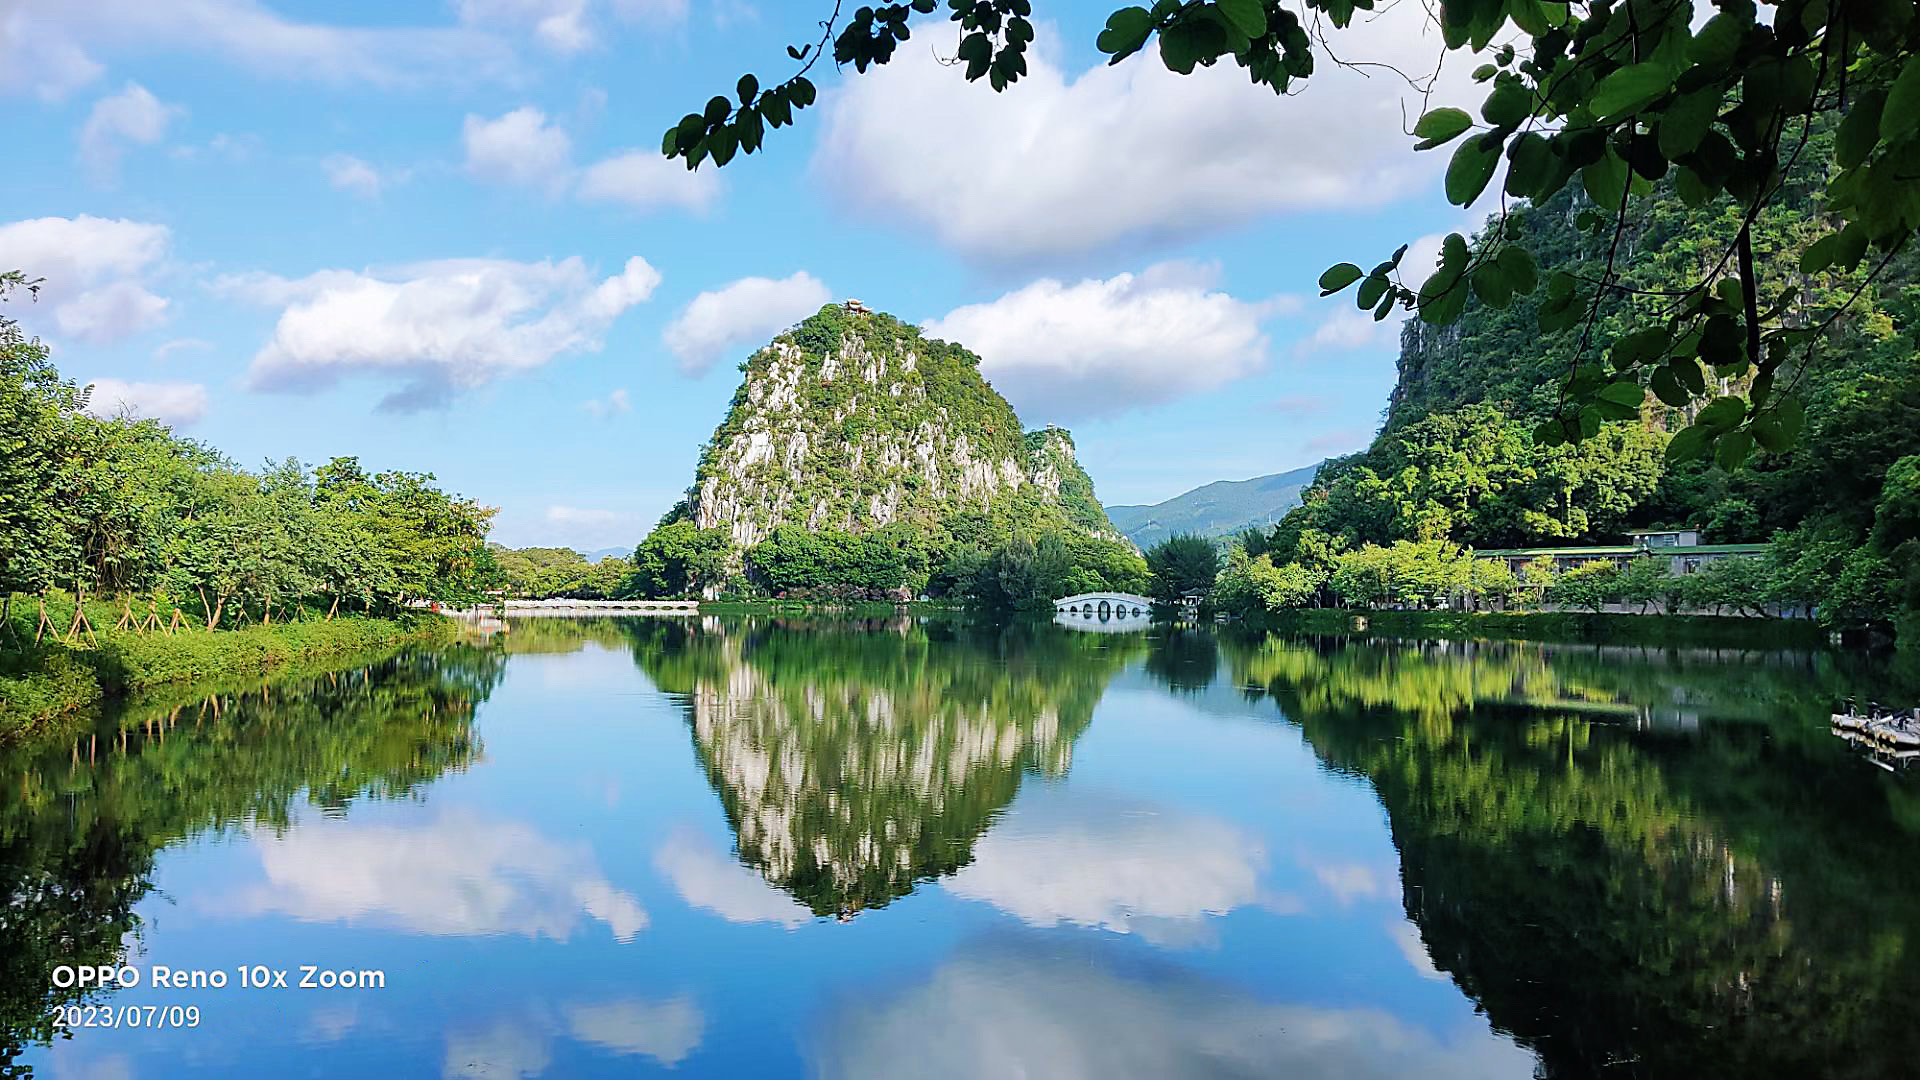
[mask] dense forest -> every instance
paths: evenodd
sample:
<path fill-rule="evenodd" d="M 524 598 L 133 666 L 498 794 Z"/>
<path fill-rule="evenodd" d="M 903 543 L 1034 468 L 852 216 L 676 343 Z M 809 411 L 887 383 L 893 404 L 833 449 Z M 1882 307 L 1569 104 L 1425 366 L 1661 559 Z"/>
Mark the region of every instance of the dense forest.
<path fill-rule="evenodd" d="M 1471 300 L 1459 321 L 1442 329 L 1411 319 L 1402 333 L 1399 378 L 1376 441 L 1366 451 L 1326 463 L 1301 505 L 1275 531 L 1256 537 L 1227 583 L 1244 605 L 1250 576 L 1265 584 L 1252 606 L 1279 607 L 1359 598 L 1368 591 L 1405 601 L 1459 586 L 1509 593 L 1529 583 L 1524 580 L 1475 582 L 1466 549 L 1618 542 L 1633 527 L 1694 527 L 1711 543 L 1771 542 L 1772 550 L 1759 566 L 1714 566 L 1724 580 L 1703 583 L 1620 582 L 1598 567 L 1564 588 L 1561 600 L 1650 598 L 1663 590 L 1692 589 L 1727 605 L 1813 607 L 1835 628 L 1891 627 L 1905 622 L 1908 639 L 1920 637 L 1920 266 L 1910 252 L 1893 255 L 1877 281 L 1853 273 L 1800 271 L 1808 246 L 1832 227 L 1824 211 L 1823 178 L 1803 163 L 1787 175 L 1783 196 L 1760 212 L 1751 228 L 1764 280 L 1789 280 L 1799 289 L 1783 310 L 1787 320 L 1813 324 L 1817 312 L 1842 311 L 1759 388 L 1693 361 L 1654 369 L 1638 402 L 1616 405 L 1596 435 L 1572 444 L 1536 437 L 1537 428 L 1562 407 L 1562 385 L 1573 378 L 1615 378 L 1638 345 L 1629 329 L 1686 281 L 1712 271 L 1742 221 L 1738 208 L 1727 202 L 1691 207 L 1670 182 L 1643 199 L 1621 232 L 1581 192 L 1568 189 L 1539 206 L 1519 204 L 1476 237 L 1476 246 L 1504 239 L 1523 243 L 1540 258 L 1542 274 L 1564 273 L 1597 279 L 1610 256 L 1627 289 L 1603 302 L 1592 338 L 1579 326 L 1541 331 L 1542 296 L 1515 296 L 1505 308 Z M 1666 446 L 1676 432 L 1694 420 L 1697 387 L 1752 396 L 1756 391 L 1789 394 L 1806 403 L 1799 443 L 1730 466 L 1699 461 L 1670 464 Z M 1581 360 L 1602 345 L 1615 376 Z M 1551 584 L 1546 573 L 1534 583 L 1536 596 Z"/>

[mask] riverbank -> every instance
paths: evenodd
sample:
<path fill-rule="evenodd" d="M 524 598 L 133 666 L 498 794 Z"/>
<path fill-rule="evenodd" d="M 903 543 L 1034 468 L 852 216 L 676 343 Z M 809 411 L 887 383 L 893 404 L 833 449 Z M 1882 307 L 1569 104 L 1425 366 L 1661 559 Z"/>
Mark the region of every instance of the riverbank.
<path fill-rule="evenodd" d="M 457 631 L 453 621 L 425 613 L 390 619 L 351 617 L 304 620 L 223 630 L 101 629 L 72 643 L 49 638 L 32 645 L 37 607 L 25 617 L 16 609 L 10 627 L 0 629 L 0 740 L 16 738 L 103 702 L 153 687 L 263 675 L 295 661 L 364 655 L 415 644 L 437 644 L 452 640 Z M 22 648 L 6 648 L 12 640 L 26 643 Z"/>
<path fill-rule="evenodd" d="M 1245 624 L 1250 629 L 1280 633 L 1397 638 L 1493 639 L 1591 643 L 1750 647 L 1806 647 L 1826 644 L 1828 633 L 1810 620 L 1760 619 L 1723 616 L 1572 612 L 1528 613 L 1322 609 L 1298 609 L 1275 613 Z"/>

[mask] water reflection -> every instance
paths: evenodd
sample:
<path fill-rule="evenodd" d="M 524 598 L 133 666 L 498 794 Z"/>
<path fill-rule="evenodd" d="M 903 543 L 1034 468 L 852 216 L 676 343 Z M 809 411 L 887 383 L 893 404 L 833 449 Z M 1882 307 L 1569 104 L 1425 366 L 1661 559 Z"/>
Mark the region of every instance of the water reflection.
<path fill-rule="evenodd" d="M 1532 1076 L 1533 1056 L 1478 1025 L 1435 1033 L 1376 1009 L 1346 1009 L 1266 1002 L 1234 985 L 1102 947 L 1064 951 L 1043 941 L 1018 940 L 967 945 L 920 982 L 879 998 L 849 1001 L 828 1020 L 818 1068 L 823 1077 L 1047 1077 L 1059 1080 L 1188 1077 L 1295 1078 L 1299 1080 L 1420 1077 L 1467 1079 Z"/>
<path fill-rule="evenodd" d="M 420 826 L 368 826 L 323 820 L 281 835 L 260 834 L 252 838 L 263 880 L 244 888 L 235 900 L 209 898 L 206 902 L 242 915 L 287 914 L 304 921 L 337 921 L 391 927 L 415 933 L 458 936 L 510 934 L 567 941 L 584 917 L 604 923 L 616 941 L 628 942 L 649 924 L 648 914 L 634 897 L 607 882 L 587 844 L 556 842 L 530 827 L 459 810 Z"/>
<path fill-rule="evenodd" d="M 237 693 L 212 692 L 191 702 L 153 701 L 131 705 L 114 724 L 65 743 L 9 748 L 0 758 L 6 786 L 0 793 L 0 1066 L 54 1034 L 52 1008 L 86 995 L 51 987 L 48 973 L 56 964 L 116 963 L 141 926 L 133 910 L 149 891 L 156 853 L 179 840 L 255 822 L 268 833 L 291 825 L 297 800 L 337 811 L 362 798 L 405 798 L 439 775 L 469 766 L 481 749 L 472 727 L 475 709 L 498 681 L 502 661 L 486 650 L 451 649 L 347 671 L 287 680 Z"/>
<path fill-rule="evenodd" d="M 1025 625 L 980 628 L 896 620 L 878 626 L 776 621 L 741 627 L 665 622 L 636 628 L 635 659 L 659 688 L 683 697 L 697 753 L 734 829 L 739 858 L 815 914 L 847 918 L 908 894 L 917 883 L 952 873 L 971 861 L 975 842 L 1013 797 L 1025 772 L 1062 776 L 1108 680 L 1143 644 L 1122 639 L 1081 639 Z M 668 852 L 671 865 L 689 869 L 686 852 Z M 705 885 L 728 884 L 709 873 Z"/>
<path fill-rule="evenodd" d="M 1114 635 L 897 618 L 865 623 L 806 620 L 516 620 L 501 639 L 354 671 L 133 709 L 110 729 L 0 758 L 0 1017 L 10 1048 L 48 1039 L 52 963 L 111 961 L 133 946 L 166 963 L 221 957 L 225 941 L 394 966 L 393 986 L 377 998 L 221 1000 L 227 1031 L 202 1042 L 97 1030 L 26 1057 L 37 1066 L 171 1076 L 191 1067 L 267 1076 L 299 1064 L 359 1075 L 586 1076 L 671 1068 L 681 1075 L 1444 1076 L 1904 1075 L 1920 1048 L 1907 1016 L 1920 985 L 1920 795 L 1825 734 L 1833 697 L 1886 695 L 1882 674 L 1827 654 L 1219 637 L 1203 627 Z M 255 1043 L 229 1037 L 258 1014 L 285 1029 Z M 474 714 L 486 702 L 486 754 Z"/>
<path fill-rule="evenodd" d="M 1370 780 L 1386 806 L 1401 859 L 1403 902 L 1431 961 L 1485 1009 L 1492 1021 L 1536 1049 L 1548 1075 L 1901 1075 L 1920 1051 L 1905 1005 L 1920 988 L 1920 960 L 1909 946 L 1920 930 L 1920 832 L 1912 789 L 1850 757 L 1823 732 L 1826 703 L 1847 687 L 1848 675 L 1821 657 L 1773 653 L 1678 657 L 1655 664 L 1608 649 L 1264 642 L 1226 648 L 1237 686 L 1273 697 L 1329 765 Z M 1660 723 L 1677 706 L 1697 717 L 1693 724 Z"/>

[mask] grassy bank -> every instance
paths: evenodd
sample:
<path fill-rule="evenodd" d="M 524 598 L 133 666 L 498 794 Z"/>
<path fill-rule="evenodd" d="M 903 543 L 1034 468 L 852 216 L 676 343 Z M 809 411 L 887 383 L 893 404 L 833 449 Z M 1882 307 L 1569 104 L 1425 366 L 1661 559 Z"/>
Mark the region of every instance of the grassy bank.
<path fill-rule="evenodd" d="M 1808 647 L 1826 642 L 1826 631 L 1809 620 L 1759 619 L 1713 616 L 1567 612 L 1537 613 L 1483 613 L 1436 611 L 1301 609 L 1269 615 L 1249 627 L 1273 632 L 1401 638 L 1495 639 L 1703 647 Z M 1355 619 L 1365 619 L 1364 629 L 1356 627 Z"/>
<path fill-rule="evenodd" d="M 114 622 L 124 610 L 115 603 L 88 603 L 88 615 L 96 630 L 69 641 L 50 633 L 38 644 L 34 643 L 38 606 L 17 600 L 8 625 L 0 628 L 0 739 L 14 737 L 101 702 L 158 686 L 244 678 L 266 674 L 290 662 L 368 654 L 405 645 L 451 640 L 456 630 L 452 621 L 433 615 L 410 615 L 392 619 L 341 617 L 330 620 L 312 618 L 214 631 L 182 628 L 175 631 L 116 629 Z M 56 600 L 48 608 L 62 632 L 72 620 L 73 604 Z"/>

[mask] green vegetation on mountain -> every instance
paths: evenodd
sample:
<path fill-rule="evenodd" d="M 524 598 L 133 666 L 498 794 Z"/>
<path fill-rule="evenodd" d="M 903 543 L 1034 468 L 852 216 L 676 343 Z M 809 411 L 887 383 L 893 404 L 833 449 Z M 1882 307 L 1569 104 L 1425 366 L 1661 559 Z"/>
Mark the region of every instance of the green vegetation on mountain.
<path fill-rule="evenodd" d="M 1554 445 L 1538 437 L 1538 426 L 1562 406 L 1553 375 L 1577 367 L 1590 331 L 1576 325 L 1543 335 L 1538 328 L 1541 298 L 1518 298 L 1502 309 L 1470 300 L 1456 323 L 1441 329 L 1411 320 L 1403 333 L 1398 378 L 1383 430 L 1368 451 L 1325 463 L 1299 508 L 1258 545 L 1271 565 L 1298 564 L 1333 584 L 1341 563 L 1372 559 L 1399 583 L 1381 586 L 1379 602 L 1413 602 L 1467 586 L 1470 559 L 1439 576 L 1371 549 L 1432 543 L 1482 548 L 1619 542 L 1628 527 L 1700 528 L 1710 542 L 1772 542 L 1767 560 L 1719 567 L 1699 582 L 1616 579 L 1600 570 L 1548 589 L 1549 570 L 1516 595 L 1595 610 L 1604 603 L 1665 601 L 1753 613 L 1772 605 L 1811 606 L 1834 628 L 1908 626 L 1902 640 L 1920 638 L 1920 527 L 1910 490 L 1920 473 L 1920 262 L 1901 252 L 1870 283 L 1863 272 L 1809 279 L 1782 317 L 1811 321 L 1849 295 L 1853 305 L 1771 377 L 1805 401 L 1804 428 L 1792 452 L 1762 452 L 1734 466 L 1673 458 L 1671 442 L 1705 415 L 1694 399 L 1655 379 L 1648 393 L 1636 390 L 1584 441 Z M 1495 230 L 1541 254 L 1543 271 L 1597 276 L 1611 256 L 1634 293 L 1602 301 L 1591 333 L 1619 350 L 1633 350 L 1636 319 L 1710 261 L 1743 219 L 1730 202 L 1690 207 L 1671 182 L 1656 185 L 1615 234 L 1595 227 L 1586 195 L 1568 190 L 1542 206 L 1519 205 L 1474 243 L 1488 244 Z M 1791 274 L 1822 233 L 1831 197 L 1805 161 L 1788 170 L 1784 191 L 1747 226 L 1757 264 L 1769 273 Z M 1734 393 L 1755 393 L 1753 373 L 1713 371 L 1667 367 Z M 1337 587 L 1309 594 L 1308 603 L 1347 599 Z M 1816 150 L 1834 139 L 1830 123 L 1809 137 Z"/>
<path fill-rule="evenodd" d="M 1109 519 L 1131 543 L 1144 550 L 1173 535 L 1188 533 L 1204 537 L 1228 536 L 1251 527 L 1270 527 L 1301 502 L 1301 493 L 1312 483 L 1319 464 L 1240 481 L 1215 481 L 1153 505 L 1117 505 L 1105 507 Z"/>
<path fill-rule="evenodd" d="M 742 363 L 743 382 L 704 452 L 686 498 L 637 549 L 635 590 L 646 595 L 714 594 L 906 598 L 928 591 L 1021 606 L 1053 598 L 1039 593 L 1074 582 L 1092 589 L 1142 584 L 1145 568 L 1102 510 L 1068 433 L 1055 427 L 1026 433 L 1009 404 L 980 376 L 977 357 L 959 345 L 925 338 L 918 328 L 881 313 L 829 304 Z"/>

